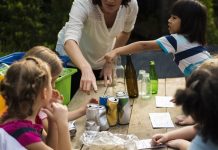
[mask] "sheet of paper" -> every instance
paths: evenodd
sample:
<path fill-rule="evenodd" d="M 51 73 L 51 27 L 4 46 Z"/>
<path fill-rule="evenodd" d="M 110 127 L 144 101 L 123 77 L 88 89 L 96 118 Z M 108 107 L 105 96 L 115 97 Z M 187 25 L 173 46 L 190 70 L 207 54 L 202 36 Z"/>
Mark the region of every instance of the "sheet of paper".
<path fill-rule="evenodd" d="M 170 128 L 174 127 L 174 125 L 172 121 L 169 113 L 149 113 L 149 115 L 153 128 Z"/>
<path fill-rule="evenodd" d="M 155 97 L 156 99 L 156 107 L 175 107 L 175 104 L 172 102 L 170 101 L 174 98 L 171 96 L 157 96 Z"/>
<path fill-rule="evenodd" d="M 151 143 L 151 139 L 146 139 L 142 140 L 136 141 L 136 146 L 138 150 L 143 149 L 152 149 L 166 147 L 166 145 L 152 145 Z"/>

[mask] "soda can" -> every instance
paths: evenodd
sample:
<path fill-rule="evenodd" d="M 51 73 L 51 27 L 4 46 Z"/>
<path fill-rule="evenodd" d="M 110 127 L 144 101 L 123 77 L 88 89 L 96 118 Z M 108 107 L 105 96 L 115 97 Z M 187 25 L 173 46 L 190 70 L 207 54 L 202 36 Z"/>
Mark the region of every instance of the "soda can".
<path fill-rule="evenodd" d="M 116 93 L 117 98 L 119 99 L 118 108 L 118 123 L 123 125 L 128 124 L 129 124 L 130 120 L 131 111 L 131 107 L 129 101 L 129 97 L 126 92 L 125 92 L 120 91 Z"/>
<path fill-rule="evenodd" d="M 89 103 L 91 104 L 87 104 L 86 115 L 86 130 L 95 131 L 100 131 L 100 126 L 98 124 L 99 120 L 98 122 L 98 114 L 99 114 L 98 110 L 98 106 L 99 105 L 95 104 Z"/>
<path fill-rule="evenodd" d="M 110 96 L 108 96 L 102 95 L 104 96 L 100 96 L 99 99 L 99 105 L 101 105 L 105 106 L 106 109 L 107 107 L 107 101 L 109 97 Z"/>
<path fill-rule="evenodd" d="M 69 121 L 68 124 L 68 128 L 70 133 L 70 137 L 74 137 L 76 133 L 77 129 L 76 131 L 75 121 Z"/>
<path fill-rule="evenodd" d="M 107 108 L 108 106 L 107 115 L 107 119 L 110 126 L 115 126 L 117 124 L 118 120 L 118 111 L 117 107 L 118 105 L 119 99 L 118 99 L 114 97 L 109 97 L 107 101 Z"/>
<path fill-rule="evenodd" d="M 99 120 L 98 124 L 100 127 L 100 131 L 105 131 L 109 129 L 109 126 L 106 115 L 106 109 L 103 105 L 99 105 L 101 106 L 98 106 L 98 113 L 99 111 L 98 118 L 99 116 L 98 122 Z"/>

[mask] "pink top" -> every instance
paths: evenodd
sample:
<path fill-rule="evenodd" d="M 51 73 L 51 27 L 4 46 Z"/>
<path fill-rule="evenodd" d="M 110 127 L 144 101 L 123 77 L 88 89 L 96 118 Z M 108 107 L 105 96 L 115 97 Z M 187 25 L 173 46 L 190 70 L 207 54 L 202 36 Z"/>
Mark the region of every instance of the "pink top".
<path fill-rule="evenodd" d="M 37 142 L 41 142 L 42 140 L 42 125 L 37 124 L 33 124 L 31 121 L 25 120 L 14 120 L 16 121 L 11 121 L 0 125 L 0 128 L 3 128 L 6 132 L 17 140 L 22 146 L 26 147 L 26 146 Z"/>

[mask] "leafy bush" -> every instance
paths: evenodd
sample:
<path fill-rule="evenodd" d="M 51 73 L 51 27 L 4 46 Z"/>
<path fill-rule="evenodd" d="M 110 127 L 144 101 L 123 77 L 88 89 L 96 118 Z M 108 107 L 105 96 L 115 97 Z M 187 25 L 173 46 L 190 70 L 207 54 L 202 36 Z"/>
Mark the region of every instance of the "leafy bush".
<path fill-rule="evenodd" d="M 208 11 L 208 22 L 207 35 L 208 43 L 211 44 L 216 44 L 217 46 L 218 40 L 218 28 L 215 22 L 217 21 L 215 21 L 214 8 L 215 10 L 213 0 L 199 0 L 207 7 Z"/>
<path fill-rule="evenodd" d="M 36 45 L 44 45 L 54 49 L 57 39 L 57 35 L 59 31 L 68 19 L 68 16 L 73 0 L 21 0 L 17 1 L 13 0 L 1 0 L 0 3 L 0 55 L 8 53 L 15 51 L 25 51 L 32 47 Z M 217 43 L 218 39 L 218 31 L 217 27 L 215 23 L 214 13 L 214 9 L 213 0 L 201 0 L 208 8 L 208 43 L 213 44 Z M 147 17 L 146 22 L 146 29 L 153 29 L 153 33 L 160 33 L 159 29 L 152 28 L 157 20 L 157 19 L 151 17 L 150 22 Z M 142 28 L 138 29 L 145 35 Z M 143 14 L 143 18 L 147 14 Z M 149 13 L 148 16 L 152 16 Z"/>
<path fill-rule="evenodd" d="M 65 22 L 68 18 L 68 14 L 70 10 L 72 4 L 72 0 L 36 0 L 38 1 L 32 0 L 21 0 L 17 1 L 13 0 L 5 0 L 0 2 L 0 16 L 1 20 L 0 25 L 0 51 L 25 51 L 33 46 L 41 44 L 45 45 L 53 49 L 55 45 L 57 38 L 57 34 Z"/>

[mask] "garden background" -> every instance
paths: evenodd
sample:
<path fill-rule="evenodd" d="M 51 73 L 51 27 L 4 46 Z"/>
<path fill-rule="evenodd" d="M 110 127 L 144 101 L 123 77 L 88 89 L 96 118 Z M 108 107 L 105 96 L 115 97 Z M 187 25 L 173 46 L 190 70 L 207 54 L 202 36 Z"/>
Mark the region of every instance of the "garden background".
<path fill-rule="evenodd" d="M 45 45 L 54 50 L 57 40 L 57 35 L 59 31 L 68 19 L 68 16 L 73 0 L 0 0 L 0 56 L 6 55 L 13 52 L 20 51 L 26 51 L 36 45 Z M 167 23 L 170 7 L 175 0 L 138 0 L 139 12 L 134 30 L 128 43 L 140 40 L 148 40 L 155 39 L 163 35 L 168 34 Z M 208 10 L 208 32 L 207 30 L 208 45 L 212 53 L 217 53 L 218 37 L 218 0 L 199 0 L 207 6 Z M 163 67 L 162 62 L 170 64 L 174 62 L 168 62 L 169 58 L 164 56 L 162 53 L 158 53 L 154 54 L 149 52 L 145 52 L 144 55 L 135 55 L 133 56 L 141 59 L 134 59 L 134 64 L 136 64 L 136 69 L 138 70 L 144 67 L 147 69 L 147 62 L 152 59 L 158 59 L 157 64 L 159 63 L 161 68 L 158 68 L 159 75 L 160 77 L 173 76 L 181 76 L 180 71 L 173 67 L 172 72 L 168 71 L 162 75 L 163 70 L 169 69 Z M 126 61 L 123 57 L 122 60 Z"/>

